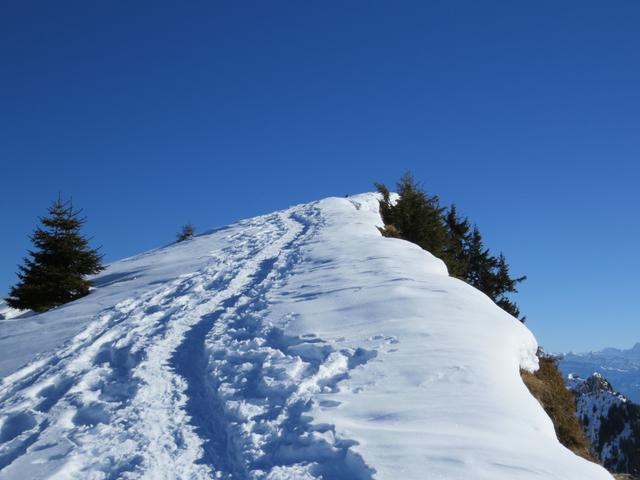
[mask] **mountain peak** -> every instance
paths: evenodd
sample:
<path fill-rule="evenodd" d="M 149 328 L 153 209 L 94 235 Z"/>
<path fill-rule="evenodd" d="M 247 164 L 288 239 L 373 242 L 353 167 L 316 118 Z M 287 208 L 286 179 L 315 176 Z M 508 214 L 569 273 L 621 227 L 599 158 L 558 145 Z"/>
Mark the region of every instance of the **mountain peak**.
<path fill-rule="evenodd" d="M 585 379 L 582 379 L 578 374 L 569 374 L 569 384 L 574 391 L 579 394 L 584 394 L 602 392 L 609 392 L 613 393 L 613 389 L 610 383 L 598 372 L 595 372 Z"/>
<path fill-rule="evenodd" d="M 640 470 L 640 458 L 637 454 L 640 440 L 640 408 L 615 391 L 606 378 L 601 373 L 594 373 L 585 380 L 574 374 L 569 374 L 567 383 L 576 395 L 576 413 L 586 433 L 595 452 L 606 468 L 613 472 L 620 473 L 630 473 L 637 474 Z"/>

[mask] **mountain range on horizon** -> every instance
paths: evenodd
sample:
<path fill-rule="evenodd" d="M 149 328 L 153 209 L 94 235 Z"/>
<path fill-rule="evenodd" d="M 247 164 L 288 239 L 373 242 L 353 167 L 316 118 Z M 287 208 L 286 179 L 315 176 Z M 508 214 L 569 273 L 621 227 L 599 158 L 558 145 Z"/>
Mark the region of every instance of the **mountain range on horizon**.
<path fill-rule="evenodd" d="M 628 349 L 607 348 L 597 351 L 582 353 L 571 352 L 557 356 L 560 358 L 558 365 L 565 377 L 571 374 L 576 374 L 583 378 L 588 378 L 594 373 L 599 373 L 604 377 L 621 393 L 636 403 L 640 403 L 640 342 Z"/>

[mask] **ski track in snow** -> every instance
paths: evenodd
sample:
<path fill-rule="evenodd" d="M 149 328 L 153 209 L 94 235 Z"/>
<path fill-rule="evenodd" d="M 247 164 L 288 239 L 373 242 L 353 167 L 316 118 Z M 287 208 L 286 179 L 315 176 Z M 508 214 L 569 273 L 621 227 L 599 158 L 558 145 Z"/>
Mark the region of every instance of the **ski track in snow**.
<path fill-rule="evenodd" d="M 267 304 L 264 296 L 275 285 L 284 285 L 291 269 L 300 259 L 299 247 L 324 220 L 313 204 L 253 219 L 232 237 L 229 248 L 213 253 L 206 267 L 104 311 L 56 354 L 40 358 L 5 378 L 0 386 L 0 412 L 7 417 L 0 430 L 0 478 L 8 478 L 11 464 L 28 460 L 29 452 L 51 451 L 46 463 L 59 462 L 55 479 L 177 478 L 277 479 L 296 478 L 368 479 L 374 473 L 350 448 L 356 442 L 338 437 L 332 425 L 315 425 L 305 413 L 311 408 L 313 394 L 336 391 L 338 382 L 348 377 L 349 370 L 367 362 L 376 352 L 362 349 L 337 351 L 318 337 L 291 337 L 264 321 Z"/>

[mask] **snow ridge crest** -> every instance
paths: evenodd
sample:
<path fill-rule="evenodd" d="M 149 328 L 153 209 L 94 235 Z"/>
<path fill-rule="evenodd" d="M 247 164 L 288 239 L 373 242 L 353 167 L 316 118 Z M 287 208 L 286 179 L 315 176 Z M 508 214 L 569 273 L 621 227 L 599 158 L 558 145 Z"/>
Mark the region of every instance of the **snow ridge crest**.
<path fill-rule="evenodd" d="M 379 235 L 378 195 L 365 194 L 347 198 L 331 198 L 243 221 L 188 240 L 114 263 L 95 279 L 96 289 L 88 296 L 40 315 L 2 320 L 0 371 L 5 376 L 0 383 L 0 478 L 99 479 L 188 479 L 311 480 L 422 479 L 427 471 L 435 478 L 495 480 L 549 478 L 610 479 L 604 470 L 569 453 L 555 441 L 552 424 L 520 380 L 519 368 L 536 369 L 537 342 L 529 330 L 475 289 L 449 276 L 443 262 L 413 244 Z"/>

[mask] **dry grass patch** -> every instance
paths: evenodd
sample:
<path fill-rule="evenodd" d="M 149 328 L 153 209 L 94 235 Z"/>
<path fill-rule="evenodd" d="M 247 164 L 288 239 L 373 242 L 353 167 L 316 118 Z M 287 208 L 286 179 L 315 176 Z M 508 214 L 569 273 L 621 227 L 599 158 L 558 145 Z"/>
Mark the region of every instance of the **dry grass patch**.
<path fill-rule="evenodd" d="M 539 357 L 540 369 L 533 374 L 525 371 L 521 371 L 522 378 L 532 395 L 537 399 L 553 422 L 558 440 L 566 447 L 578 455 L 595 463 L 599 463 L 597 459 L 592 452 L 589 442 L 576 417 L 575 399 L 573 393 L 566 388 L 563 378 L 556 364 L 555 358 Z"/>

